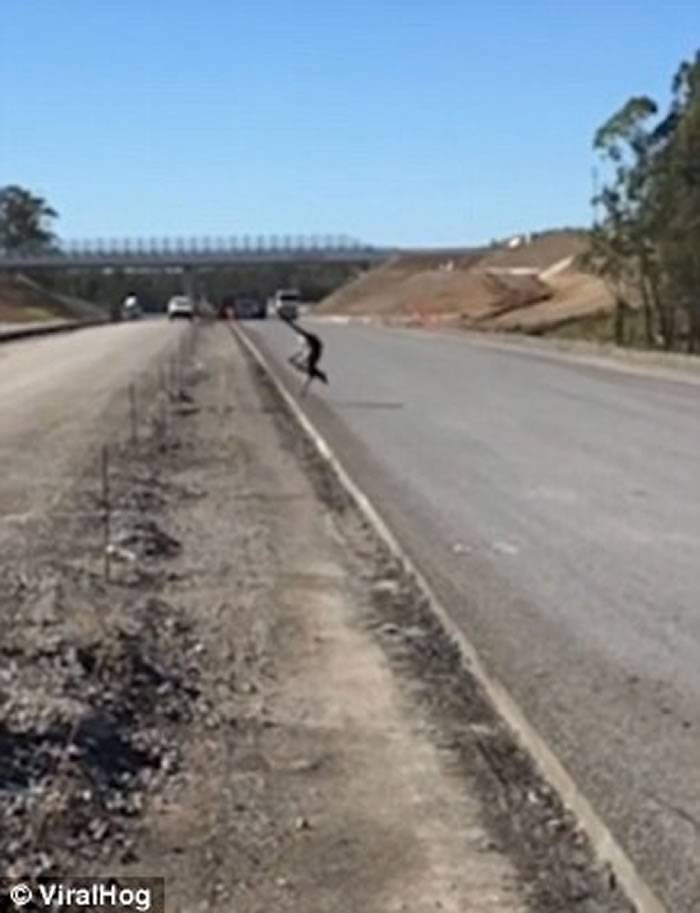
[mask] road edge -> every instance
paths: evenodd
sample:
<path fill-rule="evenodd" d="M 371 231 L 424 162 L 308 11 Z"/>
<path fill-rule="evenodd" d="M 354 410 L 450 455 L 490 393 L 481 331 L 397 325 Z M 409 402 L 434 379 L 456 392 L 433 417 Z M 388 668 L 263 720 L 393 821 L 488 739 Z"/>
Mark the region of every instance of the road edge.
<path fill-rule="evenodd" d="M 412 576 L 433 613 L 450 639 L 457 647 L 464 664 L 479 683 L 498 714 L 505 722 L 523 748 L 531 757 L 543 777 L 558 794 L 563 804 L 574 814 L 586 833 L 599 860 L 608 864 L 618 883 L 639 913 L 670 913 L 640 875 L 633 863 L 566 769 L 526 717 L 504 686 L 487 672 L 476 649 L 463 632 L 454 622 L 433 592 L 425 577 L 399 542 L 370 499 L 351 477 L 328 443 L 278 377 L 260 350 L 241 328 L 231 323 L 231 332 L 273 384 L 292 416 L 364 517 L 408 574 Z"/>
<path fill-rule="evenodd" d="M 78 321 L 70 321 L 59 324 L 53 323 L 44 326 L 40 325 L 22 328 L 3 332 L 0 324 L 0 345 L 29 338 L 40 337 L 53 334 L 72 332 L 93 327 L 108 325 L 109 321 L 105 319 L 98 320 Z"/>

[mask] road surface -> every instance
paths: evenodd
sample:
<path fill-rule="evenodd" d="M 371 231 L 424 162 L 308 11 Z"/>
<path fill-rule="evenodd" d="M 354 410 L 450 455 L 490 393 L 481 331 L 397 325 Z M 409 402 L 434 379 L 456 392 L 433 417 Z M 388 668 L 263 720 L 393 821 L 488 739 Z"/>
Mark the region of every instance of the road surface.
<path fill-rule="evenodd" d="M 0 345 L 0 460 L 2 467 L 0 478 L 0 548 L 17 547 L 23 519 L 43 510 L 60 496 L 63 486 L 84 462 L 92 445 L 101 440 L 100 429 L 107 412 L 125 418 L 128 410 L 127 386 L 151 367 L 155 356 L 175 347 L 183 329 L 161 321 L 145 321 L 99 327 Z"/>
<path fill-rule="evenodd" d="M 307 410 L 414 557 L 453 616 L 570 771 L 671 911 L 694 913 L 700 903 L 700 387 L 529 352 L 481 345 L 456 335 L 313 323 L 324 340 L 331 388 L 319 387 L 306 401 Z M 287 327 L 272 321 L 246 325 L 247 330 L 279 366 L 297 345 Z M 280 367 L 296 390 L 300 377 Z"/>

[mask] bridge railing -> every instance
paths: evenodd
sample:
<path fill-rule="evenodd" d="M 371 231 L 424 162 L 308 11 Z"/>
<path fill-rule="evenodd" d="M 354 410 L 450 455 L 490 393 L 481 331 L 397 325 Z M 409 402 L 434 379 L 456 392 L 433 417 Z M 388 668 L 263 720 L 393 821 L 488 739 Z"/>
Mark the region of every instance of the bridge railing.
<path fill-rule="evenodd" d="M 0 270 L 103 269 L 214 268 L 229 265 L 283 264 L 318 262 L 356 264 L 380 263 L 399 253 L 397 249 L 372 246 L 344 235 L 243 235 L 227 237 L 93 239 L 64 241 L 48 249 L 38 249 L 34 246 L 9 251 L 0 249 Z"/>
<path fill-rule="evenodd" d="M 97 239 L 80 239 L 61 242 L 49 248 L 26 247 L 0 251 L 0 261 L 43 260 L 55 259 L 58 263 L 64 259 L 94 260 L 143 258 L 152 259 L 178 257 L 200 259 L 248 254 L 289 254 L 355 252 L 371 252 L 378 249 L 346 235 L 329 235 L 249 235 L 222 237 L 201 237 Z"/>

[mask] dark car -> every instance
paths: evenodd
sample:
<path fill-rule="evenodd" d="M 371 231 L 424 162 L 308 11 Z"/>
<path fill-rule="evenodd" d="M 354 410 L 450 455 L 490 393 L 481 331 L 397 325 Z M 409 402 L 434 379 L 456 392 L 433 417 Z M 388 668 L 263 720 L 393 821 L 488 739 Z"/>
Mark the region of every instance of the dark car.
<path fill-rule="evenodd" d="M 265 302 L 255 297 L 240 297 L 235 299 L 233 311 L 236 319 L 264 319 L 267 315 L 267 310 Z"/>

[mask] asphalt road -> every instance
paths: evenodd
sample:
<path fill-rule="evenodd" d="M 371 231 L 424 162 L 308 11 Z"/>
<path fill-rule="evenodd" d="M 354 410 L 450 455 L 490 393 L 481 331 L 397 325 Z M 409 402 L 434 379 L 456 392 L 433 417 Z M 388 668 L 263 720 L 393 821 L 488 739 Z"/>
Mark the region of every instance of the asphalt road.
<path fill-rule="evenodd" d="M 7 343 L 0 346 L 0 548 L 6 558 L 10 546 L 16 549 L 25 519 L 44 510 L 61 495 L 62 489 L 91 456 L 91 447 L 101 442 L 108 415 L 114 427 L 128 428 L 128 386 L 152 368 L 154 357 L 176 346 L 184 327 L 171 325 L 164 321 L 143 321 L 80 330 L 75 332 Z"/>
<path fill-rule="evenodd" d="M 697 913 L 700 903 L 700 386 L 568 360 L 478 344 L 456 335 L 314 323 L 326 345 L 325 364 L 332 382 L 306 399 L 307 410 L 414 557 L 451 613 L 570 771 L 671 911 Z M 281 364 L 297 345 L 288 328 L 270 321 L 246 326 L 254 339 Z M 280 369 L 297 389 L 301 379 L 286 367 Z"/>

